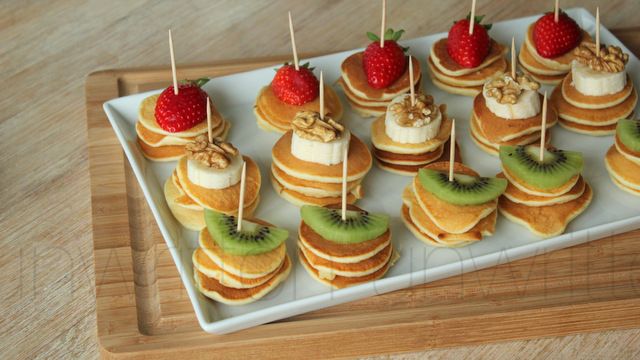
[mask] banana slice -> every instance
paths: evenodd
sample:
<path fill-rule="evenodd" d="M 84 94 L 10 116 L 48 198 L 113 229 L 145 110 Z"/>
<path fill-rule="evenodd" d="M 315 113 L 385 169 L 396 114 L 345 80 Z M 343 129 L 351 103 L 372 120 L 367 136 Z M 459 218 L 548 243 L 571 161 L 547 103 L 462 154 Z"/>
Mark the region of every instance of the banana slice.
<path fill-rule="evenodd" d="M 442 115 L 440 111 L 437 111 L 434 118 L 428 123 L 421 124 L 420 126 L 401 126 L 399 120 L 400 116 L 406 116 L 406 114 L 399 114 L 390 110 L 393 105 L 404 101 L 408 94 L 403 94 L 393 99 L 391 103 L 388 105 L 385 117 L 385 133 L 394 141 L 398 143 L 411 144 L 421 143 L 431 139 L 437 136 L 439 132 L 442 119 Z"/>
<path fill-rule="evenodd" d="M 326 165 L 332 165 L 341 163 L 345 152 L 348 148 L 350 139 L 350 132 L 346 129 L 340 138 L 329 142 L 316 141 L 303 138 L 297 135 L 295 130 L 292 135 L 291 146 L 291 153 L 297 158 L 306 161 Z"/>
<path fill-rule="evenodd" d="M 242 169 L 242 154 L 235 155 L 227 167 L 223 169 L 218 169 L 209 167 L 196 160 L 187 160 L 187 175 L 190 181 L 195 184 L 210 189 L 223 189 L 234 185 L 240 181 Z"/>
<path fill-rule="evenodd" d="M 626 73 L 623 71 L 614 73 L 595 71 L 588 66 L 577 61 L 572 61 L 572 77 L 574 87 L 582 94 L 590 96 L 601 96 L 620 92 L 626 85 Z"/>
<path fill-rule="evenodd" d="M 523 89 L 515 104 L 503 104 L 497 101 L 495 97 L 488 96 L 488 91 L 487 87 L 490 82 L 488 82 L 484 85 L 483 94 L 487 107 L 492 113 L 501 118 L 511 120 L 528 118 L 537 115 L 541 109 L 539 94 L 536 90 Z"/>

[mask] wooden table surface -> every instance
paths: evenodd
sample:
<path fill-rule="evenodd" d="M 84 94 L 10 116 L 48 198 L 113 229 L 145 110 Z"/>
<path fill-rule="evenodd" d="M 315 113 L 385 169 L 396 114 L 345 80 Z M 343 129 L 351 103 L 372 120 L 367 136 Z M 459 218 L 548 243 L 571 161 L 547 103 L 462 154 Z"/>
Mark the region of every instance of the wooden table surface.
<path fill-rule="evenodd" d="M 4 1 L 0 2 L 0 79 L 5 88 L 0 97 L 0 345 L 0 358 L 97 358 L 94 286 L 83 83 L 86 75 L 94 70 L 169 64 L 165 29 L 172 28 L 178 64 L 289 54 L 290 50 L 285 11 L 292 10 L 296 26 L 296 40 L 300 52 L 331 52 L 364 46 L 367 42 L 364 32 L 379 30 L 379 2 L 364 0 L 199 1 L 161 2 L 134 0 L 117 2 L 68 0 L 56 1 Z M 401 357 L 458 358 L 478 357 L 508 359 L 517 355 L 523 357 L 640 358 L 640 329 L 636 329 L 429 351 Z M 387 17 L 389 26 L 406 30 L 409 38 L 447 30 L 453 20 L 467 14 L 470 1 L 416 0 L 409 1 L 389 0 Z M 637 27 L 640 2 L 636 0 L 583 1 L 562 1 L 563 7 L 584 6 L 594 12 L 596 4 L 601 5 L 602 23 L 609 28 Z M 539 13 L 552 6 L 553 1 L 512 0 L 488 1 L 479 0 L 478 14 L 487 14 L 487 20 L 496 21 Z"/>

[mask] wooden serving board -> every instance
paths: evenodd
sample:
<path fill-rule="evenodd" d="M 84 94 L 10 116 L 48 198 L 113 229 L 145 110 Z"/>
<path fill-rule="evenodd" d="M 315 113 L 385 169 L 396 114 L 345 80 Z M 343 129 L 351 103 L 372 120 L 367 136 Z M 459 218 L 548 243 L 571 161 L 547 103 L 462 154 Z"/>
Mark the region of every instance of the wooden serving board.
<path fill-rule="evenodd" d="M 155 68 L 102 71 L 88 75 L 86 82 L 86 96 L 96 288 L 97 325 L 101 351 L 104 358 L 211 358 L 234 358 L 254 356 L 258 358 L 326 358 L 422 350 L 431 348 L 559 335 L 640 326 L 640 230 L 459 276 L 305 314 L 227 335 L 210 335 L 201 330 L 174 264 L 101 105 L 108 99 L 167 86 L 170 81 L 170 72 L 164 68 Z M 179 67 L 179 78 L 213 77 L 275 64 L 280 58 Z M 640 49 L 640 28 L 614 31 L 637 55 Z"/>

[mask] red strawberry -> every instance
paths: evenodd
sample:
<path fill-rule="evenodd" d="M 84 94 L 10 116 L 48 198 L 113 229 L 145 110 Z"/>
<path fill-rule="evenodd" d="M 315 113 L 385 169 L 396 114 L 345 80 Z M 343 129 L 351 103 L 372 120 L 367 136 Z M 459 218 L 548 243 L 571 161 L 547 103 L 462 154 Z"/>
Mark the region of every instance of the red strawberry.
<path fill-rule="evenodd" d="M 490 50 L 491 40 L 487 32 L 491 28 L 491 24 L 483 25 L 480 24 L 484 16 L 476 16 L 474 21 L 473 34 L 469 35 L 470 15 L 465 19 L 459 20 L 452 26 L 448 34 L 447 45 L 447 51 L 450 57 L 458 64 L 466 68 L 473 68 L 479 66 L 488 54 Z"/>
<path fill-rule="evenodd" d="M 203 121 L 206 120 L 206 103 L 209 96 L 201 88 L 209 79 L 199 79 L 195 81 L 185 81 L 178 85 L 178 95 L 174 95 L 174 87 L 170 86 L 161 93 L 157 101 L 155 109 L 155 117 L 159 126 L 166 131 L 171 132 L 180 132 L 191 128 Z"/>
<path fill-rule="evenodd" d="M 367 46 L 364 52 L 363 59 L 363 65 L 364 71 L 367 77 L 367 82 L 371 87 L 379 89 L 388 87 L 394 83 L 405 71 L 407 64 L 404 52 L 409 48 L 402 48 L 397 42 L 405 30 L 400 30 L 396 32 L 392 29 L 387 29 L 384 35 L 384 46 L 380 48 L 380 41 L 379 37 L 372 33 L 366 33 L 373 42 Z"/>
<path fill-rule="evenodd" d="M 535 22 L 533 33 L 533 40 L 537 51 L 542 57 L 549 58 L 554 58 L 564 54 L 575 48 L 581 41 L 581 29 L 577 23 L 565 13 L 561 11 L 558 22 L 555 22 L 553 11 L 546 14 Z"/>
<path fill-rule="evenodd" d="M 290 65 L 286 63 L 278 69 L 274 78 L 271 84 L 273 91 L 277 98 L 286 103 L 292 105 L 302 105 L 315 99 L 319 93 L 319 82 L 313 73 L 313 68 L 309 68 L 309 64 L 307 63 L 299 66 L 299 70 L 296 70 L 294 65 Z"/>

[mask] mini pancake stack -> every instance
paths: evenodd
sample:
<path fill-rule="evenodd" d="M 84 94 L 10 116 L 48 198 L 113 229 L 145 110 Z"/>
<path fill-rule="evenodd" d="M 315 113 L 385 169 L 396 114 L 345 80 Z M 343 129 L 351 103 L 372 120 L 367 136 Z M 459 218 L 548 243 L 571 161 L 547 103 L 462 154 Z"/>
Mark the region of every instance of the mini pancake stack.
<path fill-rule="evenodd" d="M 297 206 L 307 204 L 320 206 L 340 202 L 342 191 L 342 163 L 344 154 L 347 150 L 349 167 L 347 179 L 348 203 L 353 203 L 362 196 L 361 182 L 372 166 L 372 156 L 365 144 L 341 124 L 326 115 L 322 120 L 319 113 L 310 111 L 302 111 L 297 113 L 292 123 L 293 130 L 289 130 L 277 141 L 272 150 L 271 181 L 275 190 L 281 197 Z"/>
<path fill-rule="evenodd" d="M 594 136 L 601 136 L 615 134 L 617 120 L 632 117 L 638 100 L 637 92 L 632 81 L 625 71 L 625 66 L 628 60 L 628 54 L 624 54 L 620 48 L 615 46 L 601 47 L 598 56 L 595 43 L 584 43 L 574 50 L 575 59 L 572 63 L 571 71 L 553 91 L 552 100 L 558 111 L 560 119 L 560 125 L 571 131 Z"/>
<path fill-rule="evenodd" d="M 640 120 L 621 119 L 617 124 L 616 133 L 614 144 L 608 151 L 605 157 L 605 164 L 613 183 L 623 190 L 640 197 Z"/>
<path fill-rule="evenodd" d="M 323 207 L 306 205 L 301 208 L 302 220 L 298 231 L 299 239 L 298 244 L 300 261 L 309 274 L 318 281 L 334 288 L 343 288 L 375 280 L 382 277 L 399 257 L 392 247 L 388 218 L 386 215 L 369 213 L 353 205 L 347 207 L 345 220 L 342 220 L 341 205 L 330 205 Z"/>
<path fill-rule="evenodd" d="M 432 162 L 440 161 L 449 154 L 444 150 L 451 134 L 451 121 L 446 115 L 446 105 L 437 106 L 430 95 L 419 94 L 415 96 L 415 104 L 411 104 L 411 94 L 403 94 L 393 99 L 389 105 L 385 114 L 374 121 L 371 128 L 371 139 L 373 147 L 373 153 L 377 160 L 377 164 L 384 170 L 401 175 L 414 176 L 420 168 Z"/>
<path fill-rule="evenodd" d="M 470 130 L 472 139 L 479 148 L 492 155 L 497 156 L 499 147 L 503 145 L 525 145 L 538 142 L 541 136 L 542 120 L 541 104 L 543 96 L 537 91 L 541 85 L 526 75 L 516 76 L 516 80 L 508 74 L 501 74 L 488 81 L 483 87 L 483 91 L 476 96 L 473 103 L 473 109 L 470 124 Z M 557 124 L 557 114 L 554 108 L 550 107 L 547 112 L 546 130 Z M 548 134 L 545 140 L 549 140 Z"/>
<path fill-rule="evenodd" d="M 207 227 L 199 233 L 199 246 L 192 255 L 195 285 L 203 295 L 213 300 L 230 305 L 241 305 L 253 302 L 263 297 L 271 291 L 289 275 L 292 265 L 291 261 L 286 252 L 285 241 L 288 237 L 288 231 L 274 226 L 264 221 L 257 219 L 242 220 L 242 230 L 237 230 L 237 219 L 233 216 L 206 210 L 205 215 Z"/>
<path fill-rule="evenodd" d="M 237 214 L 240 191 L 240 180 L 243 162 L 246 162 L 246 181 L 244 203 L 244 213 L 249 217 L 259 204 L 259 192 L 261 184 L 261 176 L 258 166 L 250 157 L 241 155 L 236 148 L 218 138 L 210 143 L 206 135 L 201 135 L 185 146 L 186 155 L 179 160 L 176 168 L 164 186 L 164 194 L 168 205 L 175 218 L 185 227 L 192 230 L 200 230 L 205 226 L 203 212 L 207 209 L 227 214 Z"/>
<path fill-rule="evenodd" d="M 532 232 L 538 236 L 545 238 L 560 235 L 565 231 L 567 225 L 587 208 L 593 197 L 592 189 L 580 174 L 583 167 L 582 153 L 553 149 L 544 149 L 543 160 L 541 160 L 540 146 L 531 145 L 527 146 L 503 146 L 499 149 L 503 172 L 498 174 L 498 177 L 507 179 L 509 183 L 506 190 L 499 201 L 499 210 L 507 219 L 527 227 Z"/>
<path fill-rule="evenodd" d="M 504 179 L 480 177 L 475 171 L 460 163 L 453 163 L 454 174 L 453 181 L 449 181 L 449 162 L 438 162 L 430 164 L 419 170 L 418 174 L 413 181 L 403 192 L 403 204 L 401 212 L 402 220 L 411 232 L 419 239 L 429 245 L 439 247 L 460 247 L 472 244 L 494 233 L 497 216 L 498 197 L 503 193 L 507 185 Z"/>

